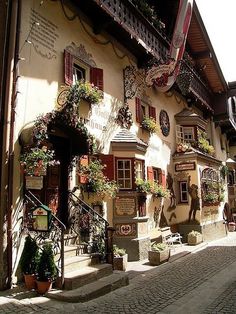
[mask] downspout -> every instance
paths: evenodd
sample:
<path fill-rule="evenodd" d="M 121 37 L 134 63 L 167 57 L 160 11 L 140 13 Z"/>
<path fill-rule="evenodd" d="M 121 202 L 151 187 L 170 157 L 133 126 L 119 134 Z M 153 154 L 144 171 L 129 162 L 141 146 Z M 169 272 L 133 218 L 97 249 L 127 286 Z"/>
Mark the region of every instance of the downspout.
<path fill-rule="evenodd" d="M 12 21 L 11 38 L 13 38 L 13 44 L 12 51 L 12 56 L 14 61 L 13 65 L 12 82 L 12 86 L 8 86 L 13 90 L 11 90 L 10 109 L 10 128 L 9 133 L 8 156 L 8 176 L 7 181 L 8 181 L 7 204 L 7 248 L 8 270 L 8 278 L 7 285 L 10 289 L 12 282 L 12 220 L 13 200 L 13 196 L 14 160 L 14 137 L 15 115 L 15 111 L 18 91 L 17 90 L 18 71 L 19 51 L 19 38 L 20 34 L 21 12 L 21 0 L 14 0 L 12 6 Z"/>

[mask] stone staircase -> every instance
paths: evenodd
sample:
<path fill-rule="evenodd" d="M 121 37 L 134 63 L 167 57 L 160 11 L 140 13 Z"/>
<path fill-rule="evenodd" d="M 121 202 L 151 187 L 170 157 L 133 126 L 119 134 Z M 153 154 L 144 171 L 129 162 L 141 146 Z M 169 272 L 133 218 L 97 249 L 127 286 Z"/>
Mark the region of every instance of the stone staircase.
<path fill-rule="evenodd" d="M 64 288 L 63 290 L 55 288 L 46 294 L 47 297 L 67 302 L 85 302 L 107 293 L 121 287 L 129 284 L 128 276 L 125 272 L 113 271 L 111 264 L 101 263 L 99 254 L 95 253 L 90 254 L 84 253 L 87 250 L 81 245 L 77 245 L 69 243 L 68 238 L 65 242 L 65 252 L 64 256 L 65 262 L 65 271 Z"/>

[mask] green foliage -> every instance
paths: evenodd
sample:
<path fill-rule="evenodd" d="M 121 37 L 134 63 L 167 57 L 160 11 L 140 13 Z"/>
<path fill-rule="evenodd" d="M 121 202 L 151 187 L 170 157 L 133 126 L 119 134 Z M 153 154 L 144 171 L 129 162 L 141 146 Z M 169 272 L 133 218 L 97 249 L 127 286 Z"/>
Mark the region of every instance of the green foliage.
<path fill-rule="evenodd" d="M 215 192 L 208 192 L 203 198 L 204 202 L 211 203 L 215 203 L 219 201 L 219 197 L 217 193 Z"/>
<path fill-rule="evenodd" d="M 188 236 L 193 237 L 199 236 L 202 234 L 200 232 L 193 230 L 188 234 Z"/>
<path fill-rule="evenodd" d="M 55 280 L 55 279 L 57 275 L 57 268 L 55 263 L 53 254 L 52 245 L 49 243 L 47 243 L 43 245 L 42 251 L 40 255 L 39 260 L 37 267 L 37 279 L 38 281 L 42 281 Z"/>
<path fill-rule="evenodd" d="M 148 193 L 152 194 L 154 197 L 169 197 L 170 194 L 168 189 L 167 189 L 161 185 L 154 181 L 145 180 L 141 179 L 137 179 L 136 182 L 137 189 L 139 192 Z"/>
<path fill-rule="evenodd" d="M 168 247 L 168 245 L 164 243 L 159 243 L 153 242 L 151 246 L 152 251 L 158 251 L 158 252 L 166 250 Z"/>
<path fill-rule="evenodd" d="M 47 167 L 47 166 L 51 166 L 56 164 L 58 163 L 54 158 L 54 151 L 53 151 L 49 149 L 48 150 L 46 146 L 44 146 L 41 148 L 37 147 L 31 148 L 26 151 L 20 155 L 20 163 L 24 168 L 24 172 L 28 175 L 36 175 L 34 176 L 40 175 L 46 171 Z"/>
<path fill-rule="evenodd" d="M 225 179 L 227 177 L 228 171 L 229 171 L 227 166 L 226 165 L 222 165 L 220 168 L 220 173 L 222 178 Z"/>
<path fill-rule="evenodd" d="M 198 148 L 202 151 L 210 155 L 214 155 L 215 151 L 214 147 L 211 144 L 210 146 L 208 139 L 207 141 L 207 136 L 206 132 L 202 131 L 198 131 Z"/>
<path fill-rule="evenodd" d="M 120 257 L 125 255 L 126 254 L 126 250 L 124 248 L 120 248 L 116 245 L 114 243 L 113 248 L 113 253 L 115 257 Z"/>
<path fill-rule="evenodd" d="M 104 176 L 103 170 L 106 166 L 101 164 L 101 160 L 93 160 L 95 161 L 91 161 L 88 165 L 80 165 L 78 172 L 79 172 L 79 175 L 84 176 L 86 177 L 88 182 L 87 185 L 87 191 L 94 192 L 92 193 L 96 193 L 99 195 L 104 196 L 106 195 L 114 198 L 118 190 L 118 186 L 116 182 L 112 180 L 111 182 L 105 175 Z"/>
<path fill-rule="evenodd" d="M 88 81 L 80 80 L 73 85 L 71 86 L 68 97 L 68 102 L 73 102 L 77 104 L 79 103 L 80 99 L 84 99 L 91 103 L 98 103 L 102 100 L 103 94 L 98 88 Z"/>
<path fill-rule="evenodd" d="M 20 261 L 20 265 L 21 271 L 25 274 L 31 274 L 31 275 L 36 273 L 37 266 L 39 255 L 39 249 L 37 244 L 35 240 L 28 235 L 25 239 L 24 246 L 21 257 Z"/>
<path fill-rule="evenodd" d="M 143 121 L 142 122 L 142 127 L 147 130 L 151 133 L 157 133 L 159 132 L 159 128 L 157 124 L 156 123 L 155 119 L 151 117 L 144 117 Z"/>

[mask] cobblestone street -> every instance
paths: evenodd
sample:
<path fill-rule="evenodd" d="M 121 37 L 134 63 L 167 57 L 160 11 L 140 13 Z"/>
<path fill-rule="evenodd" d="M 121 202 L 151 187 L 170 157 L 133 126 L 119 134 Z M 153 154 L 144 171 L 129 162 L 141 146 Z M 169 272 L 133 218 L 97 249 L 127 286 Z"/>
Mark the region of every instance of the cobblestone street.
<path fill-rule="evenodd" d="M 4 292 L 0 292 L 0 313 L 100 313 L 200 313 L 204 314 L 215 313 L 236 313 L 236 233 L 232 233 L 226 238 L 210 243 L 198 251 L 162 265 L 158 267 L 154 267 L 150 270 L 132 276 L 129 286 L 117 290 L 109 294 L 83 304 L 76 303 L 72 304 L 64 303 L 50 300 L 44 297 L 35 296 L 32 292 L 19 291 L 14 293 Z"/>

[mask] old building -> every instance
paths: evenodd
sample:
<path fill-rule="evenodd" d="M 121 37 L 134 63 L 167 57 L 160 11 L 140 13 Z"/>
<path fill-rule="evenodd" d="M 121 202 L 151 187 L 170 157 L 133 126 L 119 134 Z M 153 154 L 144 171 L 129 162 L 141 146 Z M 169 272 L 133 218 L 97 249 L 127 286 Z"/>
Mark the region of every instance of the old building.
<path fill-rule="evenodd" d="M 145 15 L 137 1 L 99 1 L 95 0 L 79 1 L 11 1 L 11 25 L 8 46 L 8 72 L 5 76 L 7 83 L 4 87 L 3 117 L 1 182 L 1 224 L 0 271 L 2 290 L 14 278 L 20 256 L 19 251 L 23 228 L 28 226 L 27 214 L 35 201 L 33 195 L 52 210 L 53 214 L 66 226 L 67 232 L 77 233 L 77 242 L 85 251 L 91 244 L 94 250 L 98 249 L 100 236 L 104 239 L 107 223 L 114 228 L 114 242 L 127 250 L 130 260 L 145 259 L 152 240 L 161 237 L 160 227 L 170 226 L 185 236 L 193 229 L 200 231 L 207 240 L 225 235 L 226 231 L 223 222 L 224 203 L 228 200 L 227 178 L 222 175 L 226 160 L 230 157 L 230 138 L 223 126 L 223 120 L 230 124 L 233 135 L 235 130 L 228 111 L 228 88 L 195 3 L 191 1 L 147 1 L 149 15 Z M 106 227 L 96 225 L 91 236 L 92 217 L 99 218 Z M 36 156 L 37 169 L 34 160 L 29 158 Z"/>

